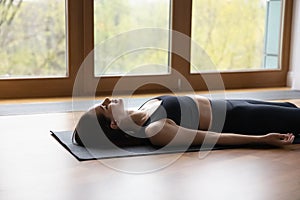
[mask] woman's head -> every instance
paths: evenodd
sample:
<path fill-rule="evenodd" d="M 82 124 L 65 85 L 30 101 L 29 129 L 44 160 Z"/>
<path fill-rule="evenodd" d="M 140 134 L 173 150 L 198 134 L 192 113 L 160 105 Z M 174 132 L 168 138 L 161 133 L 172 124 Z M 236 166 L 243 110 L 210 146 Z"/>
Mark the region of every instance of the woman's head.
<path fill-rule="evenodd" d="M 95 107 L 91 109 L 82 116 L 79 121 L 74 132 L 73 138 L 77 144 L 83 146 L 112 147 L 115 145 L 120 147 L 125 146 L 130 146 L 145 143 L 145 139 L 134 137 L 126 133 L 119 128 L 117 121 L 124 117 L 125 113 L 124 107 L 123 100 L 119 99 L 112 99 L 106 98 L 101 105 Z"/>

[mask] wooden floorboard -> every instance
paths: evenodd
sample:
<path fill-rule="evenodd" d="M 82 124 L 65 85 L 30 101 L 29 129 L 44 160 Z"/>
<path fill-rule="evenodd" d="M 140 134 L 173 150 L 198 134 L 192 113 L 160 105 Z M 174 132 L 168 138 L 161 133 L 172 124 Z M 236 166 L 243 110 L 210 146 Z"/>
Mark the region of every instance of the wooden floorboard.
<path fill-rule="evenodd" d="M 181 154 L 147 156 L 79 162 L 73 157 L 55 140 L 50 135 L 50 130 L 62 131 L 67 130 L 72 130 L 77 122 L 72 113 L 53 113 L 49 114 L 6 116 L 0 117 L 0 199 L 7 200 L 25 199 L 74 200 L 89 199 L 87 200 L 110 199 L 158 199 L 167 200 L 210 199 L 277 200 L 291 200 L 300 199 L 300 146 L 296 145 L 281 149 L 241 149 L 219 150 L 208 152 L 197 152 Z M 293 102 L 300 106 L 300 100 L 294 99 Z"/>

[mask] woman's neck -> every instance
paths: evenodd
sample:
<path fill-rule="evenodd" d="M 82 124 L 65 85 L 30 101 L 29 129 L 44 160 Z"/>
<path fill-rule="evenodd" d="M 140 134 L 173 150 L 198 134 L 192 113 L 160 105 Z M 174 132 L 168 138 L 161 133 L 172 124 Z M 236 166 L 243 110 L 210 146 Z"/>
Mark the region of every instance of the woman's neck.
<path fill-rule="evenodd" d="M 161 104 L 161 100 L 156 99 L 152 99 L 147 102 L 138 110 L 131 110 L 127 111 L 128 117 L 123 122 L 123 127 L 120 127 L 124 130 L 133 131 L 139 131 L 149 118 L 157 109 L 160 105 Z"/>
<path fill-rule="evenodd" d="M 146 122 L 149 117 L 148 113 L 146 111 L 136 110 L 134 111 L 129 111 L 129 115 L 133 121 L 136 125 L 141 126 Z"/>
<path fill-rule="evenodd" d="M 138 111 L 127 111 L 128 115 L 120 121 L 118 125 L 120 129 L 121 129 L 124 131 L 132 131 L 136 132 L 140 130 L 144 123 L 147 121 L 148 117 L 147 112 L 143 111 L 136 110 Z"/>

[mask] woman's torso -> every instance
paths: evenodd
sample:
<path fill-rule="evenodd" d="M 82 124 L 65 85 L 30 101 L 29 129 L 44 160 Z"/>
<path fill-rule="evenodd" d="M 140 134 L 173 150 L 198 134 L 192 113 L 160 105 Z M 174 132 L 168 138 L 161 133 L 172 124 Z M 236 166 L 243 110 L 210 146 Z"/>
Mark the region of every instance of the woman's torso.
<path fill-rule="evenodd" d="M 144 125 L 146 126 L 153 122 L 164 118 L 168 118 L 173 120 L 176 124 L 188 128 L 199 129 L 204 130 L 208 130 L 211 120 L 211 109 L 210 102 L 207 98 L 200 96 L 162 96 L 151 99 L 142 105 L 139 109 L 140 110 L 146 111 L 149 118 Z"/>

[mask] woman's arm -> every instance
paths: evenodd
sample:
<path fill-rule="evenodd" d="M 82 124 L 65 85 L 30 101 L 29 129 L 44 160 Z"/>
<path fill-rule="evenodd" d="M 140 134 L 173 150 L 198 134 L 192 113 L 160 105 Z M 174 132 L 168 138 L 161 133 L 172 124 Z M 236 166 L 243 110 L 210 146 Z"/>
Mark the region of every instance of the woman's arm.
<path fill-rule="evenodd" d="M 230 133 L 219 133 L 208 131 L 195 130 L 184 128 L 179 126 L 169 119 L 163 119 L 155 122 L 149 125 L 146 129 L 146 133 L 152 143 L 159 146 L 164 146 L 172 142 L 172 145 L 182 146 L 183 145 L 201 145 L 205 141 L 206 144 L 232 145 L 255 144 L 267 144 L 277 146 L 281 146 L 285 145 L 292 144 L 294 138 L 294 134 L 287 134 L 271 133 L 264 135 L 246 135 Z"/>

